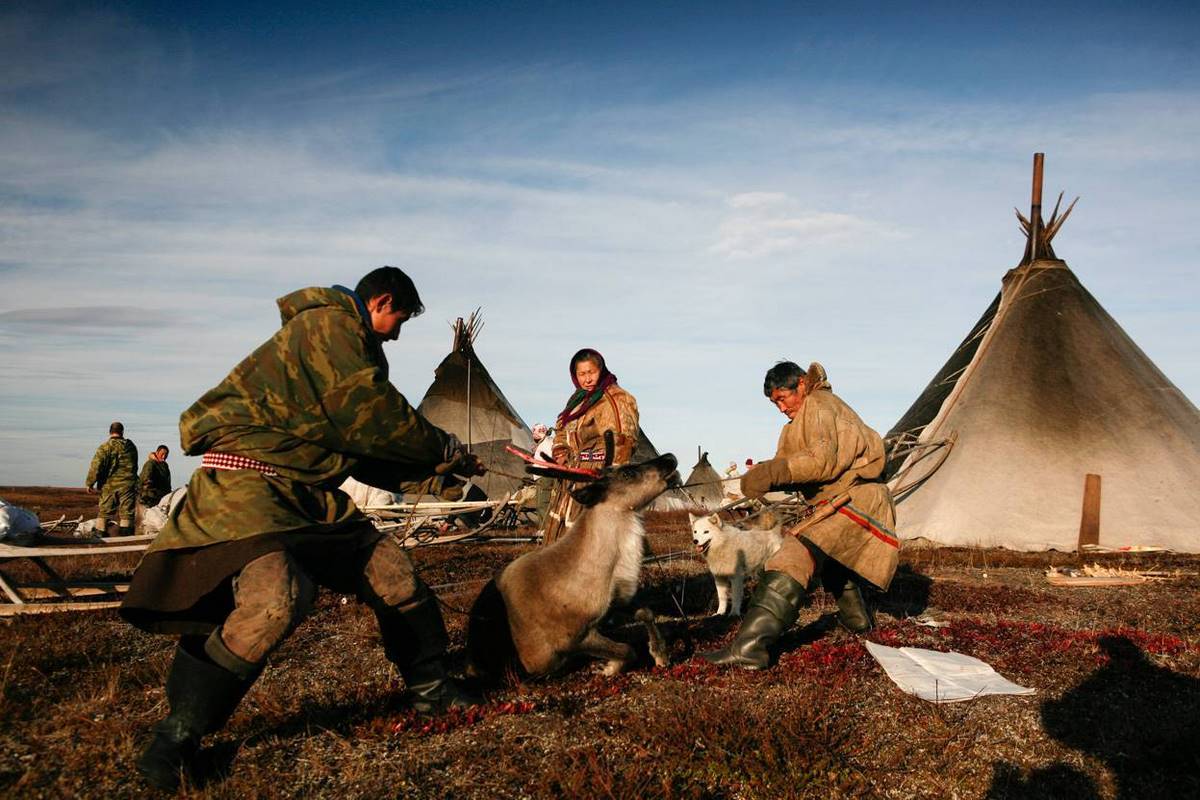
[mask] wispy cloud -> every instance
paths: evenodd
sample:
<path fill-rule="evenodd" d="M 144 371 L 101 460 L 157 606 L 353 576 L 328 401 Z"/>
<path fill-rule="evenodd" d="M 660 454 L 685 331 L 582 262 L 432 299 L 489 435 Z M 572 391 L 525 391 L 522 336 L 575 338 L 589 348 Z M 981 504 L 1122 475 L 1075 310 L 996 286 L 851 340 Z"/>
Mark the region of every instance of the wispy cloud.
<path fill-rule="evenodd" d="M 26 331 L 33 333 L 52 331 L 62 334 L 90 335 L 98 331 L 107 331 L 125 329 L 160 328 L 178 322 L 172 316 L 157 310 L 125 306 L 74 306 L 69 307 L 16 309 L 0 312 L 0 330 L 7 329 L 15 332 Z"/>
<path fill-rule="evenodd" d="M 842 247 L 853 246 L 870 247 L 883 239 L 903 237 L 903 233 L 890 226 L 843 213 L 805 210 L 797 201 L 785 194 L 773 192 L 749 192 L 735 195 L 728 201 L 733 213 L 720 223 L 717 242 L 710 247 L 712 252 L 729 259 L 751 259 L 797 252 L 816 247 Z"/>

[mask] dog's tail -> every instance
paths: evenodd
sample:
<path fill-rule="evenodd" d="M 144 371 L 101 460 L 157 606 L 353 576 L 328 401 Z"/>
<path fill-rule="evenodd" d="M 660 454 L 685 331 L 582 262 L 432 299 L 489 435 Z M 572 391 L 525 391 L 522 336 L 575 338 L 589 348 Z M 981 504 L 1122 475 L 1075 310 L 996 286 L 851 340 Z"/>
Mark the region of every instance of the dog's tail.
<path fill-rule="evenodd" d="M 494 578 L 486 584 L 472 606 L 468 620 L 467 639 L 468 668 L 470 673 L 485 680 L 497 681 L 507 673 L 516 659 L 516 651 L 509 624 L 506 604 Z"/>

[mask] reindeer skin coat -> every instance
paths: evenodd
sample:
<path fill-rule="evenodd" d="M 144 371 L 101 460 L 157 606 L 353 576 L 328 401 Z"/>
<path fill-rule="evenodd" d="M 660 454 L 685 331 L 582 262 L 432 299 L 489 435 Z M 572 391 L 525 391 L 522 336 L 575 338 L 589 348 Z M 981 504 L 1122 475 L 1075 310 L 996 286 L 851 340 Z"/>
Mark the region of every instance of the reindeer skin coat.
<path fill-rule="evenodd" d="M 890 530 L 884 534 L 889 540 L 896 516 L 893 501 L 885 484 L 879 481 L 885 464 L 885 452 L 881 437 L 832 391 L 828 382 L 823 380 L 809 390 L 798 415 L 782 427 L 774 462 L 785 467 L 788 480 L 779 485 L 794 484 L 811 503 L 826 500 L 848 490 L 850 494 L 850 506 Z M 805 530 L 804 537 L 821 551 L 883 590 L 887 590 L 898 563 L 898 542 L 888 541 L 839 512 Z"/>
<path fill-rule="evenodd" d="M 556 432 L 554 446 L 556 458 L 565 450 L 567 457 L 567 466 L 599 469 L 603 464 L 605 449 L 604 435 L 608 431 L 613 431 L 614 447 L 613 467 L 629 463 L 636 445 L 639 427 L 639 413 L 635 397 L 615 383 L 606 389 L 602 398 L 582 416 L 570 422 L 560 431 Z M 561 536 L 566 527 L 578 516 L 580 508 L 567 491 L 570 484 L 560 480 L 551 503 L 543 542 L 548 545 Z"/>
<path fill-rule="evenodd" d="M 555 443 L 556 450 L 562 443 L 569 450 L 569 466 L 599 466 L 588 455 L 598 454 L 602 462 L 605 446 L 604 435 L 608 430 L 614 433 L 614 452 L 613 465 L 618 466 L 628 463 L 636 445 L 639 423 L 639 412 L 635 397 L 615 383 L 606 389 L 602 398 L 582 416 L 568 423 L 563 431 L 556 434 Z"/>

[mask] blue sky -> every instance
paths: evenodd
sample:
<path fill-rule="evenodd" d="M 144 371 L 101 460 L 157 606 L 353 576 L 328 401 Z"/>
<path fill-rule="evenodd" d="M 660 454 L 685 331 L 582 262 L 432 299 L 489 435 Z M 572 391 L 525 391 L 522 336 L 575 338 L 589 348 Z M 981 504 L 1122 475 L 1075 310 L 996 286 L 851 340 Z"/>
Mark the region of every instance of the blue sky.
<path fill-rule="evenodd" d="M 110 420 L 120 417 L 141 449 L 177 441 L 177 415 L 278 325 L 273 299 L 301 285 L 351 283 L 380 263 L 403 266 L 416 279 L 429 311 L 389 347 L 394 382 L 416 403 L 451 341 L 447 321 L 483 306 L 480 357 L 528 422 L 550 421 L 569 393 L 565 362 L 578 346 L 596 346 L 639 401 L 650 438 L 691 464 L 697 444 L 712 451 L 714 464 L 770 455 L 782 420 L 760 395 L 762 374 L 776 359 L 822 360 L 839 392 L 882 432 L 891 427 L 981 313 L 1024 248 L 1011 209 L 1028 205 L 1031 154 L 1046 151 L 1047 201 L 1060 189 L 1083 198 L 1055 245 L 1089 289 L 1192 401 L 1200 394 L 1197 198 L 1200 181 L 1200 11 L 1183 4 L 995 4 L 962 11 L 957 4 L 447 3 L 9 3 L 0 16 L 0 484 L 79 484 Z M 177 484 L 191 464 L 175 453 Z"/>

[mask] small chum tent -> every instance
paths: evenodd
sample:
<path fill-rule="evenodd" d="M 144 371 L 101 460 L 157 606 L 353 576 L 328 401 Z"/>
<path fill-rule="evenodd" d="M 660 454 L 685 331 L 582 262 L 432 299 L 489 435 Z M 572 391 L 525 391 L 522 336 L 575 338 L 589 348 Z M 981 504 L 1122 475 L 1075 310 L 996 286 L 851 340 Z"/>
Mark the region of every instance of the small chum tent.
<path fill-rule="evenodd" d="M 1049 223 L 1041 221 L 1041 156 L 1035 156 L 1032 211 L 1028 220 L 1017 212 L 1028 239 L 1024 260 L 1004 276 L 999 294 L 953 354 L 889 434 L 889 481 L 897 500 L 897 530 L 904 539 L 922 538 L 942 544 L 996 546 L 1022 550 L 1074 550 L 1079 540 L 1086 474 L 1100 475 L 1099 544 L 1104 547 L 1159 546 L 1186 552 L 1200 552 L 1200 494 L 1195 487 L 1200 471 L 1200 412 L 1136 345 L 1049 246 L 1074 204 L 1059 218 L 1057 203 Z"/>
<path fill-rule="evenodd" d="M 684 482 L 684 489 L 693 501 L 696 506 L 709 510 L 714 510 L 722 506 L 725 501 L 722 479 L 709 462 L 707 452 L 701 452 L 696 464 Z"/>
<path fill-rule="evenodd" d="M 672 488 L 661 494 L 648 506 L 647 510 L 661 511 L 682 509 L 691 505 L 691 499 L 682 488 Z M 660 454 L 646 434 L 643 428 L 639 424 L 638 438 L 630 458 L 630 464 L 639 464 L 657 458 Z"/>
<path fill-rule="evenodd" d="M 454 334 L 452 350 L 435 369 L 435 378 L 417 408 L 430 422 L 455 435 L 490 468 L 514 475 L 524 475 L 524 462 L 504 450 L 510 442 L 524 449 L 533 449 L 532 432 L 501 391 L 475 353 L 473 346 L 482 324 L 477 309 L 466 322 L 459 318 L 453 325 Z M 492 472 L 474 480 L 490 499 L 497 500 L 518 488 L 521 480 Z"/>

